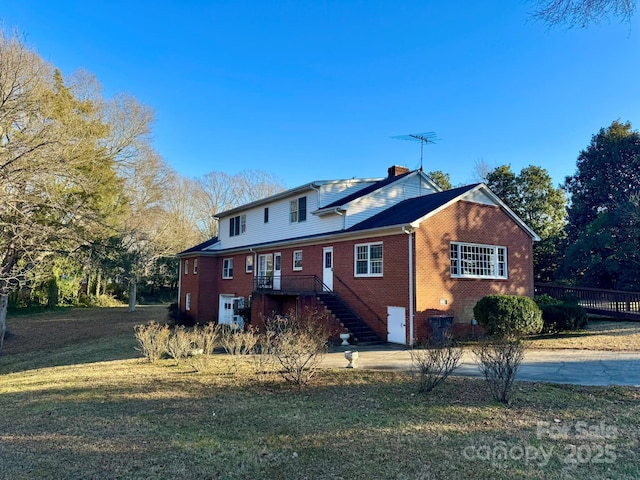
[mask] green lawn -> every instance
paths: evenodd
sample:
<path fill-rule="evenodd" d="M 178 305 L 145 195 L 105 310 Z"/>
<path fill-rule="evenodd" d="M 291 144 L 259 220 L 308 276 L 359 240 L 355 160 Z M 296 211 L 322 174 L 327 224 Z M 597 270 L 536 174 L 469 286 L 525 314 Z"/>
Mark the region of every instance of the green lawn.
<path fill-rule="evenodd" d="M 219 479 L 507 479 L 588 478 L 635 479 L 640 477 L 640 389 L 584 387 L 519 383 L 514 404 L 510 409 L 492 401 L 482 380 L 453 377 L 430 395 L 419 394 L 411 374 L 340 369 L 323 371 L 306 387 L 291 387 L 275 377 L 259 382 L 247 367 L 229 375 L 228 357 L 215 354 L 198 373 L 188 363 L 175 368 L 170 360 L 153 365 L 136 356 L 133 332 L 123 327 L 110 336 L 81 340 L 59 346 L 9 353 L 0 356 L 0 478 L 5 479 Z M 74 322 L 85 322 L 98 328 L 95 311 L 91 318 L 78 317 Z M 26 332 L 32 319 L 21 319 Z M 45 322 L 41 317 L 32 324 L 42 326 Z M 133 321 L 122 312 L 124 322 Z"/>

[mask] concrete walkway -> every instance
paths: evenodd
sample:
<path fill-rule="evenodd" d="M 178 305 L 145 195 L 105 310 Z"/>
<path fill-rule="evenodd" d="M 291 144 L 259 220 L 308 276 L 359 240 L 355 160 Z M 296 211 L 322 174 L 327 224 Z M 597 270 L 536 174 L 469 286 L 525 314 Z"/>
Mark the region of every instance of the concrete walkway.
<path fill-rule="evenodd" d="M 640 387 L 640 352 L 620 352 L 560 349 L 548 350 L 531 349 L 526 351 L 525 356 L 517 375 L 516 379 L 521 381 L 544 382 L 600 386 L 619 385 Z M 358 357 L 355 368 L 377 370 L 408 370 L 412 368 L 409 350 L 401 346 L 390 344 L 369 346 L 332 347 L 323 359 L 322 366 L 326 368 L 345 368 L 348 364 L 343 351 L 350 350 L 358 351 Z M 461 376 L 481 377 L 474 354 L 468 349 L 464 354 L 461 363 L 453 374 Z"/>

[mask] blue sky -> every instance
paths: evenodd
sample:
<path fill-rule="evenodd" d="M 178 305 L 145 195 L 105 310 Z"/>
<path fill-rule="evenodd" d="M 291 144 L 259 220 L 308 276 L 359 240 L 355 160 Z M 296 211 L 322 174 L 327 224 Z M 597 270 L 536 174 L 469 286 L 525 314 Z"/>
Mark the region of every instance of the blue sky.
<path fill-rule="evenodd" d="M 58 2 L 25 0 L 4 3 L 0 15 L 6 29 L 15 28 L 25 36 L 27 43 L 66 74 L 81 68 L 96 74 L 107 96 L 126 91 L 155 110 L 154 145 L 165 160 L 184 176 L 197 177 L 214 170 L 234 174 L 246 169 L 258 169 L 279 176 L 289 188 L 320 179 L 384 176 L 393 163 L 417 169 L 420 162 L 420 144 L 395 139 L 391 136 L 434 131 L 440 140 L 424 149 L 424 169 L 446 171 L 455 185 L 472 182 L 474 166 L 480 160 L 492 167 L 509 163 L 516 172 L 530 164 L 545 167 L 557 185 L 575 171 L 577 154 L 589 144 L 592 135 L 615 120 L 629 121 L 640 130 L 640 14 L 629 25 L 614 20 L 578 30 L 552 29 L 528 19 L 531 4 L 523 1 L 297 1 L 70 1 Z"/>

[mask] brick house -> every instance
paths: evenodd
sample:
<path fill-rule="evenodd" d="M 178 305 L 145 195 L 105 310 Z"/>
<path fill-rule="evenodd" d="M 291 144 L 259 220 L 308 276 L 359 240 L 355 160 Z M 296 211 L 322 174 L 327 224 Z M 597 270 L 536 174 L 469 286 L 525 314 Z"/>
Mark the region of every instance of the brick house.
<path fill-rule="evenodd" d="M 223 323 L 242 322 L 241 311 L 252 324 L 260 326 L 263 316 L 309 305 L 327 308 L 338 322 L 358 341 L 383 340 L 403 344 L 424 340 L 434 333 L 444 318 L 453 319 L 454 332 L 462 334 L 471 329 L 474 305 L 483 296 L 491 294 L 533 295 L 532 245 L 539 237 L 482 183 L 442 191 L 424 172 L 393 166 L 383 179 L 357 179 L 313 182 L 219 214 L 219 236 L 180 253 L 179 310 L 200 323 L 214 322 Z"/>

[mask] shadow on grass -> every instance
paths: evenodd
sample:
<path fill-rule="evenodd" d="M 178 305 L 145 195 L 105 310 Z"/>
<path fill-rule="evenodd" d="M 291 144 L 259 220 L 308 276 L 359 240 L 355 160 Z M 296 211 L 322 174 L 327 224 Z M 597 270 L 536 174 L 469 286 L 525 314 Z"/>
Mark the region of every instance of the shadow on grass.
<path fill-rule="evenodd" d="M 0 354 L 0 374 L 14 373 L 22 371 L 62 366 L 68 366 L 82 364 L 123 360 L 141 357 L 140 353 L 136 350 L 138 344 L 132 332 L 130 336 L 120 336 L 116 338 L 103 338 L 59 348 L 47 349 L 9 355 Z"/>
<path fill-rule="evenodd" d="M 146 306 L 139 306 L 135 312 L 128 312 L 127 307 L 98 308 L 69 308 L 8 318 L 8 325 L 12 335 L 5 343 L 4 349 L 0 354 L 0 374 L 49 367 L 128 359 L 141 356 L 136 350 L 137 344 L 133 326 L 151 321 L 163 322 L 167 320 L 167 306 L 160 305 Z"/>

